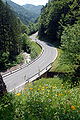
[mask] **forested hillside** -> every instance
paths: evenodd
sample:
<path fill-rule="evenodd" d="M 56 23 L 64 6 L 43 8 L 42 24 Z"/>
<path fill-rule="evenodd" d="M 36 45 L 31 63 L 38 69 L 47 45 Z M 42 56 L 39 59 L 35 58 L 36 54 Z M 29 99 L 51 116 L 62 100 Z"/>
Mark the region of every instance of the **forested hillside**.
<path fill-rule="evenodd" d="M 64 65 L 65 64 L 69 67 L 70 67 L 72 71 L 69 74 L 70 78 L 71 76 L 71 82 L 72 80 L 74 84 L 77 81 L 76 85 L 80 79 L 80 74 L 79 76 L 80 70 L 80 1 L 78 0 L 55 0 L 53 1 L 49 1 L 49 2 L 44 8 L 43 6 L 42 12 L 39 19 L 39 37 L 41 38 L 45 37 L 52 41 L 52 43 L 57 42 L 55 43 L 59 43 L 61 50 L 62 48 L 63 54 L 60 55 L 62 56 L 61 59 L 60 64 Z"/>
<path fill-rule="evenodd" d="M 40 53 L 40 48 L 37 44 L 37 50 L 36 47 L 36 43 L 35 43 L 28 38 L 29 33 L 30 34 L 35 32 L 38 28 L 39 26 L 39 38 L 42 40 L 47 41 L 45 44 L 46 51 L 43 47 L 43 51 L 44 53 L 42 56 L 42 61 L 39 57 L 41 63 L 39 64 L 35 64 L 35 61 L 33 64 L 37 66 L 38 70 L 38 74 L 34 74 L 37 76 L 42 79 L 31 81 L 36 77 L 33 75 L 30 80 L 29 78 L 30 76 L 26 75 L 27 71 L 26 67 L 22 68 L 19 71 L 15 72 L 11 72 L 11 70 L 9 75 L 5 77 L 11 85 L 15 85 L 15 81 L 19 83 L 19 79 L 22 82 L 20 78 L 21 74 L 22 74 L 22 79 L 28 83 L 26 84 L 21 92 L 18 92 L 21 90 L 15 92 L 16 89 L 14 89 L 14 93 L 7 93 L 6 87 L 3 81 L 2 76 L 0 74 L 0 120 L 80 120 L 80 0 L 49 0 L 48 4 L 42 8 L 40 16 L 37 23 L 36 24 L 30 23 L 28 27 L 22 23 L 20 19 L 16 17 L 15 12 L 13 12 L 10 8 L 8 4 L 2 4 L 4 3 L 0 0 L 0 71 L 1 71 L 15 65 L 16 63 L 20 63 L 22 59 L 20 55 L 20 53 L 25 52 L 30 54 L 32 58 L 35 58 L 38 54 L 38 50 Z M 47 54 L 46 60 L 43 59 L 45 57 L 44 54 L 46 53 L 47 47 L 49 47 L 53 48 L 53 46 L 57 47 L 58 52 L 58 56 L 52 65 L 52 68 L 55 70 L 51 72 L 51 70 L 47 72 L 42 76 L 41 76 L 41 72 L 45 71 L 45 69 L 41 70 L 40 69 L 40 65 L 46 64 L 49 59 L 49 57 Z M 32 70 L 31 64 L 30 66 L 29 64 L 30 69 L 29 74 L 30 75 L 30 71 L 35 72 L 36 68 L 34 66 Z M 54 49 L 51 53 L 47 53 L 55 56 Z M 23 87 L 24 82 L 20 85 L 15 88 L 22 87 Z M 53 64 L 55 64 L 57 71 L 54 69 L 54 65 Z M 49 42 L 53 43 L 51 44 L 47 43 Z M 14 80 L 15 76 L 17 78 Z M 47 68 L 46 66 L 46 70 L 48 70 Z M 5 80 L 6 82 L 7 84 L 7 80 Z M 18 74 L 15 73 L 20 73 Z M 11 75 L 11 80 L 10 78 Z"/>
<path fill-rule="evenodd" d="M 52 1 L 48 3 L 45 7 L 43 7 L 39 22 L 40 25 L 39 30 L 39 36 L 43 37 L 42 36 L 44 35 L 49 37 L 53 39 L 54 40 L 60 40 L 63 29 L 64 31 L 64 26 L 71 25 L 72 25 L 77 22 L 80 18 L 80 4 L 79 0 L 56 0 L 58 1 L 54 0 L 54 1 L 52 0 Z"/>
<path fill-rule="evenodd" d="M 30 21 L 31 22 L 36 22 L 34 21 L 38 18 L 36 17 L 39 17 L 40 12 L 39 14 L 37 10 L 37 15 L 36 13 L 33 9 L 31 10 L 26 8 L 25 10 L 25 7 L 19 5 L 15 3 L 10 0 L 3 0 L 4 2 L 7 1 L 7 4 L 9 4 L 11 9 L 14 11 L 17 16 L 21 19 L 24 24 L 28 25 Z M 39 12 L 41 10 L 40 6 L 39 8 Z M 34 7 L 36 7 L 35 5 Z M 38 8 L 37 7 L 37 9 L 38 9 Z"/>
<path fill-rule="evenodd" d="M 38 18 L 41 12 L 41 10 L 43 6 L 41 5 L 36 6 L 31 4 L 27 4 L 23 5 L 23 7 L 32 13 L 36 13 L 35 14 Z"/>
<path fill-rule="evenodd" d="M 1 0 L 0 2 L 0 71 L 1 71 L 17 64 L 20 63 L 23 58 L 22 57 L 20 54 L 22 52 L 26 52 L 30 54 L 31 54 L 32 59 L 36 57 L 38 54 L 38 50 L 37 52 L 36 47 L 39 49 L 39 48 L 35 43 L 35 47 L 33 44 L 29 39 L 27 35 L 31 32 L 30 31 L 28 27 L 21 22 L 21 21 L 10 8 L 8 4 L 4 4 Z"/>
<path fill-rule="evenodd" d="M 27 9 L 25 4 L 25 6 L 21 6 L 15 3 L 10 0 L 1 0 L 5 2 L 4 3 L 10 7 L 10 8 L 14 13 L 18 18 L 19 16 L 19 18 L 22 22 L 22 23 L 26 24 L 23 26 L 27 25 L 27 31 L 28 29 L 27 34 L 29 34 L 29 35 L 34 33 L 38 30 L 38 26 L 37 21 L 38 17 L 39 17 L 42 6 L 41 6 L 27 5 L 28 8 Z M 30 8 L 32 6 L 31 10 Z M 36 12 L 37 10 L 37 14 Z"/>
<path fill-rule="evenodd" d="M 8 6 L 3 4 L 1 0 L 0 3 L 0 69 L 4 69 L 5 66 L 9 65 L 10 61 L 14 61 L 16 56 L 17 55 L 19 54 L 21 50 L 20 46 L 21 42 L 19 39 L 21 33 L 20 24 L 20 20 L 15 17 L 14 13 L 10 10 Z"/>

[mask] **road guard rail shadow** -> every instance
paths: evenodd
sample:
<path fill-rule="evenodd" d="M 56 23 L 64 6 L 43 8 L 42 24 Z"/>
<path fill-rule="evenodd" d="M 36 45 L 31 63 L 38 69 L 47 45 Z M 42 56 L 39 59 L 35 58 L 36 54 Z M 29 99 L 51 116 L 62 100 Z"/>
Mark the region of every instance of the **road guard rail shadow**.
<path fill-rule="evenodd" d="M 21 65 L 20 67 L 15 70 L 13 70 L 8 72 L 2 73 L 1 71 L 1 74 L 3 78 L 12 74 L 26 67 L 27 67 L 33 63 L 41 57 L 44 51 L 44 49 L 42 45 L 43 44 L 40 44 L 36 41 L 37 44 L 41 47 L 42 51 L 39 56 L 34 59 L 30 62 L 26 64 Z"/>
<path fill-rule="evenodd" d="M 25 86 L 26 84 L 34 81 L 38 79 L 39 77 L 40 79 L 40 76 L 47 72 L 52 66 L 52 63 L 49 64 L 49 65 L 38 72 L 29 78 L 28 77 L 24 83 L 20 85 L 15 88 L 14 88 L 11 90 L 7 92 L 19 92 L 24 88 L 24 84 Z"/>

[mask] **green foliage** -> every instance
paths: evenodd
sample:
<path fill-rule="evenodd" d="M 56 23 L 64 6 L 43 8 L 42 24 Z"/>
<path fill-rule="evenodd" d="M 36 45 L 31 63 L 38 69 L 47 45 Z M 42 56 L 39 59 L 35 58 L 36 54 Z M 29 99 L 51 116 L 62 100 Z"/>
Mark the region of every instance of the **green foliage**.
<path fill-rule="evenodd" d="M 7 64 L 12 62 L 16 60 L 16 56 L 21 52 L 20 44 L 22 44 L 19 42 L 22 42 L 18 39 L 20 38 L 21 30 L 19 19 L 18 20 L 14 14 L 7 5 L 6 3 L 6 5 L 1 2 L 3 1 L 0 1 L 0 46 L 1 44 L 0 49 L 0 59 L 1 57 L 0 64 L 0 70 L 5 68 L 5 69 L 7 68 Z"/>
<path fill-rule="evenodd" d="M 60 0 L 62 1 L 56 0 L 58 1 L 55 0 L 50 2 L 43 8 L 42 13 L 39 21 L 40 23 L 39 34 L 40 36 L 43 35 L 51 37 L 49 38 L 54 38 L 55 41 L 57 39 L 57 35 L 59 24 L 59 20 L 60 22 L 61 15 L 63 12 L 63 10 L 67 3 L 66 2 L 68 1 Z"/>
<path fill-rule="evenodd" d="M 35 15 L 37 19 L 38 18 L 41 12 L 42 6 L 42 5 L 35 6 L 35 5 L 30 4 L 27 4 L 23 5 L 24 8 L 34 14 L 34 17 Z"/>
<path fill-rule="evenodd" d="M 80 71 L 80 25 L 78 24 L 73 24 L 75 25 L 66 27 L 61 38 L 62 46 L 61 48 L 63 49 L 63 53 L 62 60 L 65 60 L 62 62 L 68 63 L 66 64 L 70 64 L 68 65 L 73 67 L 72 68 L 74 71 L 72 77 L 73 84 L 74 82 L 78 82 L 80 79 L 80 75 L 78 74 Z"/>
<path fill-rule="evenodd" d="M 25 34 L 23 33 L 29 34 L 29 28 L 21 22 L 21 33 L 22 33 Z"/>
<path fill-rule="evenodd" d="M 80 28 L 80 1 L 78 0 L 56 0 L 52 1 L 52 0 L 48 2 L 48 4 L 44 7 L 43 7 L 41 15 L 39 19 L 39 37 L 49 37 L 47 38 L 52 39 L 53 43 L 54 43 L 55 40 L 56 42 L 61 44 L 62 47 L 60 48 L 63 50 L 63 54 L 60 55 L 62 55 L 61 60 L 59 58 L 57 63 L 58 63 L 57 67 L 55 67 L 55 71 L 62 72 L 64 73 L 65 72 L 69 73 L 70 72 L 69 76 L 71 77 L 73 83 L 75 84 L 75 82 L 79 84 L 78 82 L 80 79 L 80 75 L 78 74 L 80 71 L 80 32 L 79 34 Z M 53 70 L 54 72 L 54 67 Z"/>
<path fill-rule="evenodd" d="M 19 17 L 24 24 L 28 25 L 30 23 L 28 22 L 33 22 L 33 24 L 38 17 L 39 17 L 40 11 L 42 6 L 39 7 L 38 5 L 37 7 L 35 6 L 34 5 L 34 9 L 37 9 L 35 12 L 32 7 L 32 9 L 29 9 L 29 5 L 30 6 L 29 4 L 27 8 L 23 6 L 21 6 L 15 3 L 10 0 L 4 0 L 6 2 L 7 1 L 7 5 L 8 3 L 10 7 L 14 12 L 17 16 L 18 17 Z M 36 14 L 36 12 L 37 12 L 37 13 Z"/>
<path fill-rule="evenodd" d="M 64 74 L 67 73 L 73 72 L 72 66 L 71 66 L 67 64 L 66 65 L 66 61 L 64 64 L 63 59 L 63 57 L 61 60 L 62 53 L 63 55 L 63 50 L 61 49 L 57 49 L 58 51 L 58 56 L 54 62 L 52 64 L 52 69 L 51 67 L 50 72 L 55 72 L 59 74 L 60 73 Z"/>
<path fill-rule="evenodd" d="M 10 94 L 6 94 L 3 98 L 0 98 L 0 119 L 3 120 L 13 120 L 15 112 L 14 114 L 14 112 L 15 108 L 13 98 L 14 100 L 14 96 Z"/>
<path fill-rule="evenodd" d="M 22 59 L 21 54 L 20 54 L 22 51 L 23 50 L 28 53 L 30 53 L 32 58 L 35 58 L 38 54 L 37 50 L 36 52 L 36 47 L 34 47 L 33 48 L 32 43 L 28 37 L 27 34 L 31 34 L 37 31 L 38 27 L 37 28 L 37 23 L 33 24 L 32 22 L 28 27 L 22 23 L 20 19 L 16 17 L 12 10 L 11 11 L 9 7 L 6 2 L 6 4 L 3 4 L 0 0 L 0 14 L 1 12 L 0 17 L 0 46 L 1 44 L 0 49 L 0 70 L 3 70 L 20 63 Z M 36 44 L 35 46 L 37 46 Z M 38 46 L 37 48 L 39 48 Z"/>
<path fill-rule="evenodd" d="M 29 29 L 29 33 L 28 34 L 30 35 L 38 31 L 39 25 L 38 27 L 38 23 L 29 23 L 28 28 Z"/>
<path fill-rule="evenodd" d="M 39 36 L 41 37 L 45 36 L 46 38 L 46 36 L 54 41 L 59 42 L 60 42 L 62 33 L 64 29 L 64 26 L 67 26 L 69 23 L 69 25 L 73 25 L 73 24 L 80 19 L 79 14 L 80 16 L 80 5 L 79 0 L 64 0 L 66 1 L 62 0 L 55 0 L 50 2 L 44 7 L 43 7 L 41 15 L 39 19 Z"/>
<path fill-rule="evenodd" d="M 42 50 L 40 46 L 36 43 L 32 41 L 31 44 L 31 58 L 33 59 L 37 57 L 39 54 L 40 56 L 40 54 Z"/>
<path fill-rule="evenodd" d="M 26 35 L 25 33 L 21 35 L 22 47 L 22 48 L 24 51 L 25 52 L 30 53 L 30 44 L 31 46 L 30 40 L 27 35 L 27 33 Z"/>
<path fill-rule="evenodd" d="M 30 84 L 28 84 L 25 88 L 23 92 L 11 95 L 9 95 L 9 94 L 5 96 L 1 99 L 0 100 L 0 119 L 3 120 L 38 120 L 80 120 L 80 99 L 79 101 L 80 95 L 80 90 L 78 87 L 74 88 L 71 89 L 66 86 L 63 83 L 62 85 L 62 80 L 58 78 L 49 79 L 51 78 L 47 79 L 43 79 L 34 82 L 34 85 Z"/>
<path fill-rule="evenodd" d="M 3 52 L 1 53 L 0 51 L 0 64 L 2 69 L 6 69 L 8 66 L 9 54 L 9 52 L 5 52 L 7 53 Z M 5 66 L 6 66 L 6 67 L 5 68 Z"/>
<path fill-rule="evenodd" d="M 18 64 L 19 64 L 23 61 L 23 57 L 22 54 L 19 54 L 16 58 L 16 59 L 15 63 Z"/>
<path fill-rule="evenodd" d="M 23 33 L 21 37 L 22 45 L 22 49 L 26 52 L 30 54 L 32 59 L 36 58 L 41 52 L 41 47 L 36 43 L 32 41 L 31 42 L 31 38 L 30 40 L 27 35 L 24 33 L 24 35 Z"/>
<path fill-rule="evenodd" d="M 80 31 L 79 33 L 80 29 L 80 25 L 78 24 L 73 25 L 75 26 L 70 26 L 66 27 L 61 38 L 62 46 L 63 52 L 64 50 L 65 57 L 67 60 L 67 57 L 70 62 L 70 64 L 71 64 L 75 65 L 73 64 L 79 65 L 80 63 Z"/>

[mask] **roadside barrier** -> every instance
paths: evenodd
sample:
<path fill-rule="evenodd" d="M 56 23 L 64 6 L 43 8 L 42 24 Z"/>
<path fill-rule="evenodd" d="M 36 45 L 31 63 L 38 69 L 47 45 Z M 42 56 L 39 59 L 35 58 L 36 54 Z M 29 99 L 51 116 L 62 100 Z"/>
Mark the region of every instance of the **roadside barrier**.
<path fill-rule="evenodd" d="M 17 92 L 21 91 L 24 87 L 25 84 L 32 82 L 37 79 L 42 75 L 48 71 L 51 67 L 52 65 L 51 66 L 52 63 L 49 64 L 49 65 L 35 74 L 29 78 L 27 78 L 25 82 L 15 88 L 14 88 L 11 90 L 7 92 Z"/>
<path fill-rule="evenodd" d="M 42 53 L 41 51 L 40 55 L 30 62 L 26 64 L 21 65 L 20 67 L 15 70 L 14 70 L 8 72 L 2 73 L 1 74 L 3 78 L 12 74 L 26 67 L 27 67 L 33 63 L 41 57 L 44 51 L 44 49 L 42 45 L 43 44 L 39 44 L 38 41 L 34 41 L 42 48 Z"/>

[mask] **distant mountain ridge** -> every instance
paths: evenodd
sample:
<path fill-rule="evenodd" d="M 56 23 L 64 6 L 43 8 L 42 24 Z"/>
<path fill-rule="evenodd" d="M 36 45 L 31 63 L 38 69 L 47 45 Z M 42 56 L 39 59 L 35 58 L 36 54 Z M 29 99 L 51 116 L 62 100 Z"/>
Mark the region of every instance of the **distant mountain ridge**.
<path fill-rule="evenodd" d="M 24 24 L 28 25 L 30 21 L 31 22 L 35 22 L 35 20 L 39 17 L 40 13 L 42 7 L 40 6 L 28 5 L 22 6 L 19 5 L 15 3 L 10 0 L 3 0 L 3 1 L 8 3 L 9 4 L 11 8 L 21 20 Z M 37 7 L 37 11 L 36 13 L 36 9 Z M 32 6 L 32 8 L 30 7 Z M 27 6 L 27 7 L 26 8 L 26 6 Z M 31 9 L 30 10 L 30 8 L 31 8 Z"/>
<path fill-rule="evenodd" d="M 41 11 L 41 10 L 43 6 L 41 5 L 36 6 L 31 4 L 26 4 L 24 5 L 23 6 L 23 7 L 32 13 L 35 13 L 38 17 L 40 15 Z"/>

